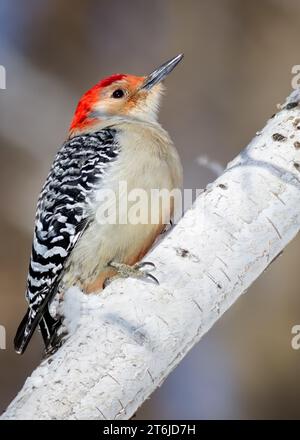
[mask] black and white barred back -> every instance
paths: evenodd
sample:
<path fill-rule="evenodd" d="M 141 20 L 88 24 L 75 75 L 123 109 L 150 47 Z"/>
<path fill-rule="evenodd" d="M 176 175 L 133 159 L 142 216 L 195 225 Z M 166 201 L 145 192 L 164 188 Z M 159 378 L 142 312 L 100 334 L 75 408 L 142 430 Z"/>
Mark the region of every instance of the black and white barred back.
<path fill-rule="evenodd" d="M 55 294 L 65 266 L 66 261 L 80 236 L 88 226 L 89 218 L 88 208 L 96 189 L 100 186 L 108 167 L 117 157 L 119 152 L 119 147 L 116 142 L 116 130 L 107 128 L 91 134 L 77 136 L 66 142 L 58 152 L 42 190 L 38 201 L 34 235 L 27 284 L 26 298 L 29 304 L 28 310 L 17 331 L 15 339 L 15 348 L 18 353 L 23 353 L 38 323 L 47 349 L 50 345 L 60 324 L 51 317 L 48 308 L 49 303 Z"/>

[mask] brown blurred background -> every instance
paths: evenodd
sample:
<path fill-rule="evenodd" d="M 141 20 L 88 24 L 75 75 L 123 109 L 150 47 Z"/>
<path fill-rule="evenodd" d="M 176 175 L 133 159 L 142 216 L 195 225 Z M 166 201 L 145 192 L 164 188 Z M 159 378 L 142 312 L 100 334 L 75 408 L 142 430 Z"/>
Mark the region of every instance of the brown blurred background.
<path fill-rule="evenodd" d="M 185 60 L 167 80 L 167 93 L 162 106 L 160 120 L 169 131 L 178 147 L 184 166 L 186 188 L 202 188 L 215 177 L 212 171 L 199 165 L 197 158 L 203 155 L 224 165 L 241 150 L 290 91 L 292 66 L 300 63 L 299 47 L 300 35 L 300 2 L 296 0 L 152 0 L 86 1 L 36 0 L 0 0 L 0 64 L 5 66 L 7 74 L 7 90 L 0 90 L 0 193 L 0 324 L 7 327 L 7 350 L 0 350 L 0 412 L 4 409 L 41 358 L 42 346 L 38 333 L 23 357 L 16 356 L 12 348 L 12 341 L 16 328 L 25 309 L 24 293 L 36 199 L 56 151 L 63 141 L 77 101 L 81 94 L 102 77 L 117 72 L 144 74 L 182 50 L 185 54 Z M 291 349 L 291 326 L 300 323 L 300 294 L 297 270 L 300 251 L 299 238 L 292 242 L 284 253 L 212 329 L 137 414 L 138 418 L 176 419 L 229 418 L 300 418 L 300 384 L 299 380 L 300 352 Z"/>

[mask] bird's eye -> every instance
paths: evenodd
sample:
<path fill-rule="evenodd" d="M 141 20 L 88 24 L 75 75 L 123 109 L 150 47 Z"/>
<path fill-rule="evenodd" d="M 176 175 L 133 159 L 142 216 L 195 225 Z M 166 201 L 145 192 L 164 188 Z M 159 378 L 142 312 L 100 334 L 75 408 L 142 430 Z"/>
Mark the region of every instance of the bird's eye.
<path fill-rule="evenodd" d="M 124 95 L 124 91 L 122 89 L 118 89 L 114 91 L 112 95 L 112 97 L 118 99 L 123 97 Z"/>

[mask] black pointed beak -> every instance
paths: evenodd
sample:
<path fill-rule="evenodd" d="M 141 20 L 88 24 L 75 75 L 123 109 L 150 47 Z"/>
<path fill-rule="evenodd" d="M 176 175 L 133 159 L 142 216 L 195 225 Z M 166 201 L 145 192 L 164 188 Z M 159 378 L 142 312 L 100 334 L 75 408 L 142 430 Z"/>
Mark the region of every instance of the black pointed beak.
<path fill-rule="evenodd" d="M 150 90 L 154 85 L 159 83 L 160 82 L 165 79 L 165 78 L 176 66 L 182 59 L 184 54 L 180 54 L 165 63 L 146 77 L 145 81 L 141 87 L 141 89 Z"/>

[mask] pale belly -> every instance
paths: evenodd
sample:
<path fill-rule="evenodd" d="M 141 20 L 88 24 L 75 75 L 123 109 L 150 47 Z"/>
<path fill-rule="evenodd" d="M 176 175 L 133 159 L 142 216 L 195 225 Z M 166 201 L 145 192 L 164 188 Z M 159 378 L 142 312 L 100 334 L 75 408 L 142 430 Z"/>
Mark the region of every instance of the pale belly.
<path fill-rule="evenodd" d="M 137 152 L 131 152 L 129 148 L 119 159 L 112 172 L 101 185 L 100 190 L 106 189 L 113 190 L 116 198 L 115 217 L 110 215 L 110 223 L 105 222 L 102 214 L 103 201 L 95 201 L 91 217 L 90 225 L 80 238 L 72 252 L 68 261 L 62 283 L 65 288 L 75 284 L 80 286 L 87 293 L 94 292 L 102 288 L 103 282 L 106 278 L 113 275 L 114 271 L 108 268 L 108 262 L 113 261 L 131 265 L 140 260 L 148 251 L 157 237 L 172 217 L 174 207 L 172 190 L 181 188 L 181 167 L 176 151 L 170 146 L 169 160 L 162 160 L 153 150 L 138 156 Z M 164 198 L 157 198 L 157 190 L 164 190 Z M 153 189 L 156 194 L 153 198 Z"/>

